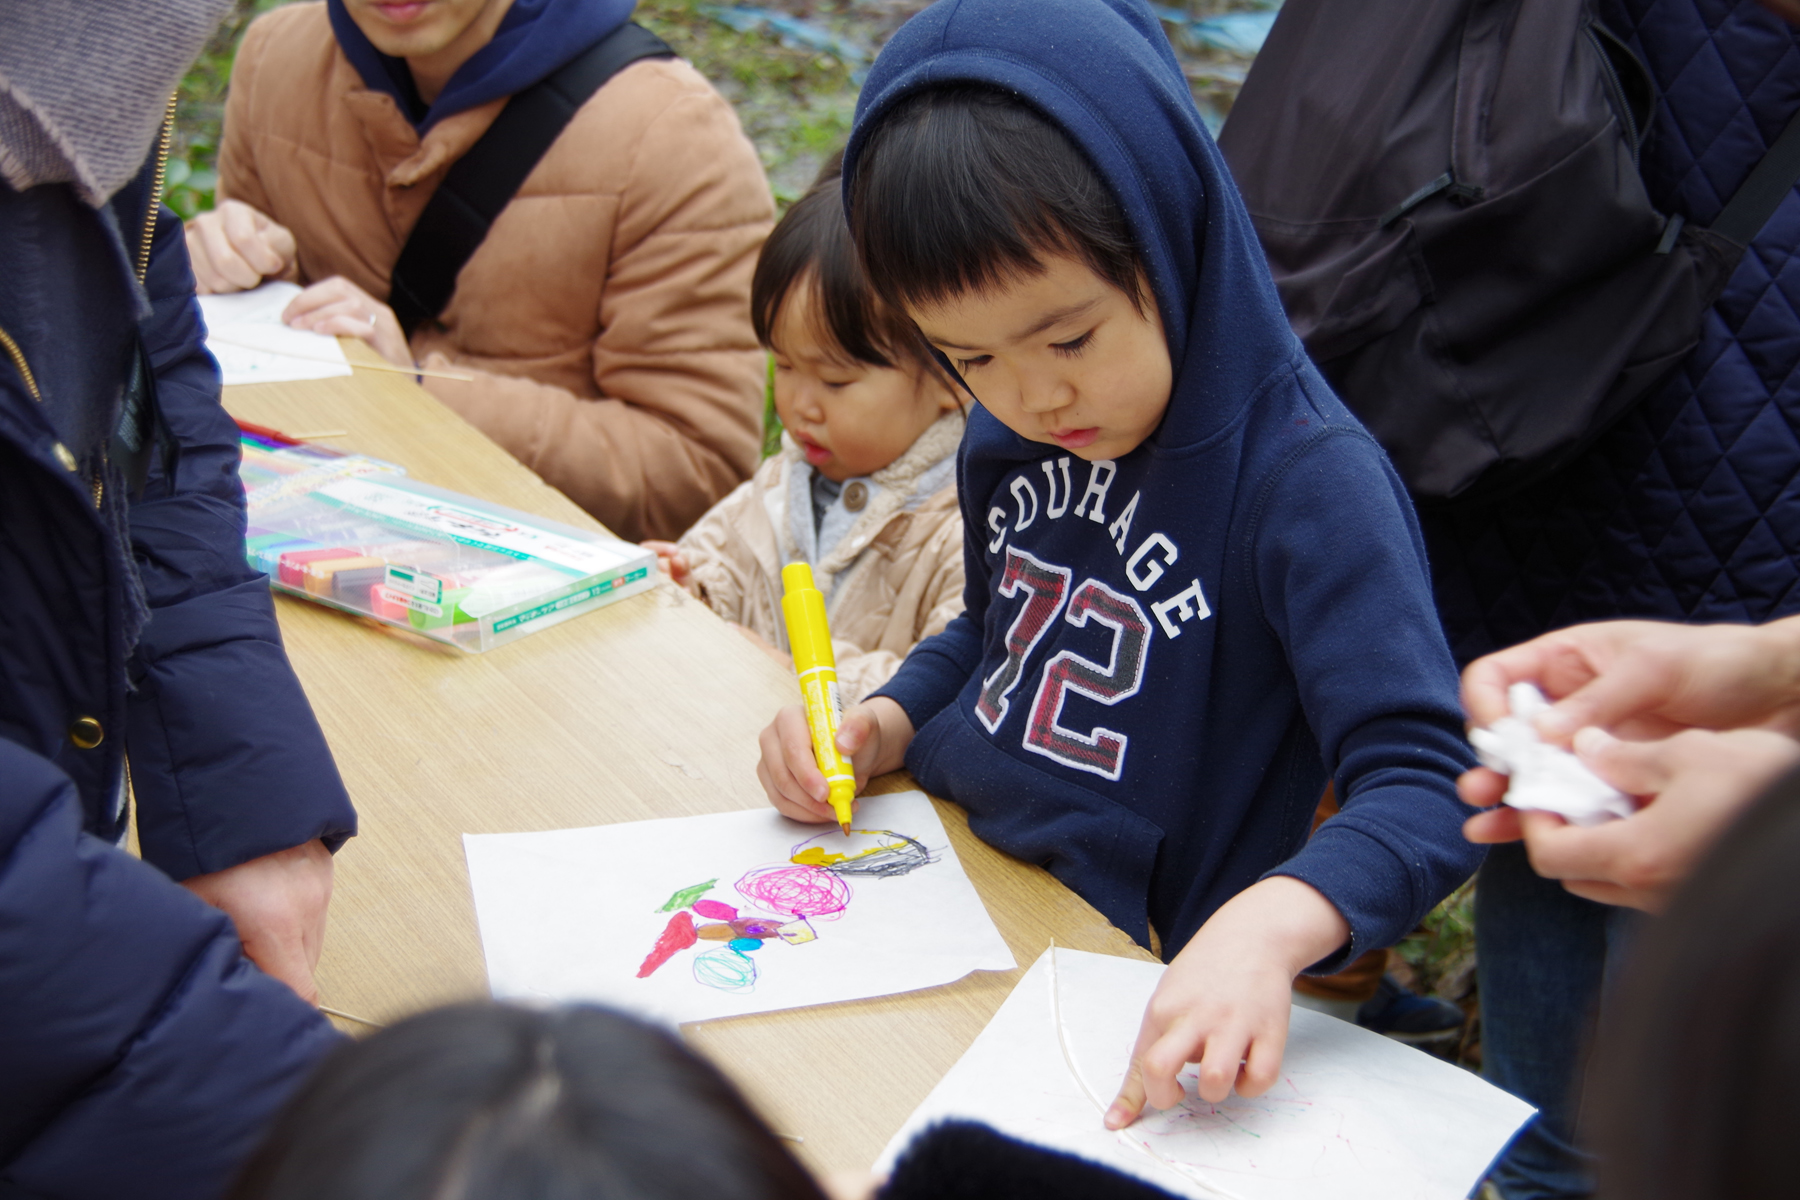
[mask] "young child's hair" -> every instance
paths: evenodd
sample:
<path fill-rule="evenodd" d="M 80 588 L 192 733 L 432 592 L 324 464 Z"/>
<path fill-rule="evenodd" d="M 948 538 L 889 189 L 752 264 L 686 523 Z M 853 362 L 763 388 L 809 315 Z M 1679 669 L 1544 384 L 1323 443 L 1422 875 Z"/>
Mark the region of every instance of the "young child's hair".
<path fill-rule="evenodd" d="M 954 84 L 920 90 L 902 99 L 876 123 L 863 148 L 851 188 L 850 219 L 855 243 L 876 289 L 888 302 L 901 306 L 926 306 L 1041 271 L 1045 255 L 1072 255 L 1132 299 L 1141 312 L 1146 298 L 1138 251 L 1122 208 L 1078 146 L 1032 106 L 998 89 L 975 84 Z"/>
<path fill-rule="evenodd" d="M 762 250 L 752 280 L 751 311 L 754 332 L 764 348 L 773 348 L 773 335 L 784 304 L 797 285 L 811 287 L 822 334 L 853 359 L 882 368 L 923 370 L 936 375 L 938 366 L 912 325 L 876 298 L 865 278 L 843 214 L 841 195 L 842 151 L 831 156 L 806 194 L 796 201 L 773 229 Z"/>
<path fill-rule="evenodd" d="M 335 1052 L 292 1099 L 229 1193 L 229 1200 L 494 1200 L 514 1196 L 652 1199 L 703 1196 L 715 1200 L 825 1200 L 819 1188 L 720 1072 L 661 1029 L 601 1008 L 577 1007 L 542 1010 L 479 1002 L 424 1013 Z"/>

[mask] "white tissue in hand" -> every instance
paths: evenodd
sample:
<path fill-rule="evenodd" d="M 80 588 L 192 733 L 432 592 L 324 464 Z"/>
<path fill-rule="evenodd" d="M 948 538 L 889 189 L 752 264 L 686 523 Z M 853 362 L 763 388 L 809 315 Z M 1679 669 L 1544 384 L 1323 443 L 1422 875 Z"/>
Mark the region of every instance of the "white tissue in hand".
<path fill-rule="evenodd" d="M 1630 799 L 1600 779 L 1571 752 L 1540 740 L 1532 718 L 1551 706 L 1540 690 L 1531 683 L 1515 683 L 1507 690 L 1511 715 L 1497 720 L 1487 729 L 1473 729 L 1469 737 L 1484 765 L 1511 778 L 1504 803 L 1513 808 L 1549 811 L 1578 826 L 1590 826 L 1631 815 L 1635 811 Z"/>

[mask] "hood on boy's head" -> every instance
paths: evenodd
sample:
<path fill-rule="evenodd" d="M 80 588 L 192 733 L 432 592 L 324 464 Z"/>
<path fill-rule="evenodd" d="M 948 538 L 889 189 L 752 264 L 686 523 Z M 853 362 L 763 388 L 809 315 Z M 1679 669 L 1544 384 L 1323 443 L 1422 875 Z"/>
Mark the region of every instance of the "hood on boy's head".
<path fill-rule="evenodd" d="M 1162 317 L 1176 373 L 1171 409 L 1153 441 L 1170 446 L 1188 444 L 1227 423 L 1265 380 L 1298 352 L 1259 243 L 1220 153 L 1200 119 L 1183 73 L 1154 14 L 1142 0 L 940 0 L 906 23 L 884 47 L 862 91 L 844 161 L 845 202 L 870 130 L 897 101 L 923 88 L 954 83 L 981 83 L 1006 91 L 1039 108 L 1077 144 L 1112 190 L 1130 225 Z"/>

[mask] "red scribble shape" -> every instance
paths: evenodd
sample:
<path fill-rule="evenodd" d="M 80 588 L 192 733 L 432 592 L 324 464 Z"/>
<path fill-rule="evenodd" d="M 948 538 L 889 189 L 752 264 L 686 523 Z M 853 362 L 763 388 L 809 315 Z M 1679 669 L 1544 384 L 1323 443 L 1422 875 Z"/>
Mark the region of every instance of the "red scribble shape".
<path fill-rule="evenodd" d="M 700 916 L 722 921 L 729 922 L 737 918 L 738 914 L 737 910 L 731 906 L 711 899 L 701 899 L 694 903 L 693 910 Z"/>
<path fill-rule="evenodd" d="M 792 917 L 818 917 L 844 912 L 852 895 L 848 882 L 832 872 L 808 865 L 783 865 L 754 869 L 737 881 L 736 890 L 752 902 L 768 911 Z"/>
<path fill-rule="evenodd" d="M 637 978 L 646 978 L 679 951 L 694 946 L 698 939 L 691 915 L 688 911 L 682 910 L 673 915 L 657 940 L 653 949 L 641 966 L 637 974 Z"/>

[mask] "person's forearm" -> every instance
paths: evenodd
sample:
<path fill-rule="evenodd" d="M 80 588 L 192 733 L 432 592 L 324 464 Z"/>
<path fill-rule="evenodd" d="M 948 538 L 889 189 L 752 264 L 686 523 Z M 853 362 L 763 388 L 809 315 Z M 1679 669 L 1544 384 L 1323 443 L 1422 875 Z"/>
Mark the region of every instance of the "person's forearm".
<path fill-rule="evenodd" d="M 1260 881 L 1228 901 L 1208 921 L 1199 935 L 1188 945 L 1190 949 L 1203 941 L 1210 926 L 1215 937 L 1228 932 L 1245 941 L 1245 949 L 1275 953 L 1290 979 L 1339 950 L 1351 937 L 1349 924 L 1335 906 L 1318 889 L 1292 876 L 1275 876 Z"/>

